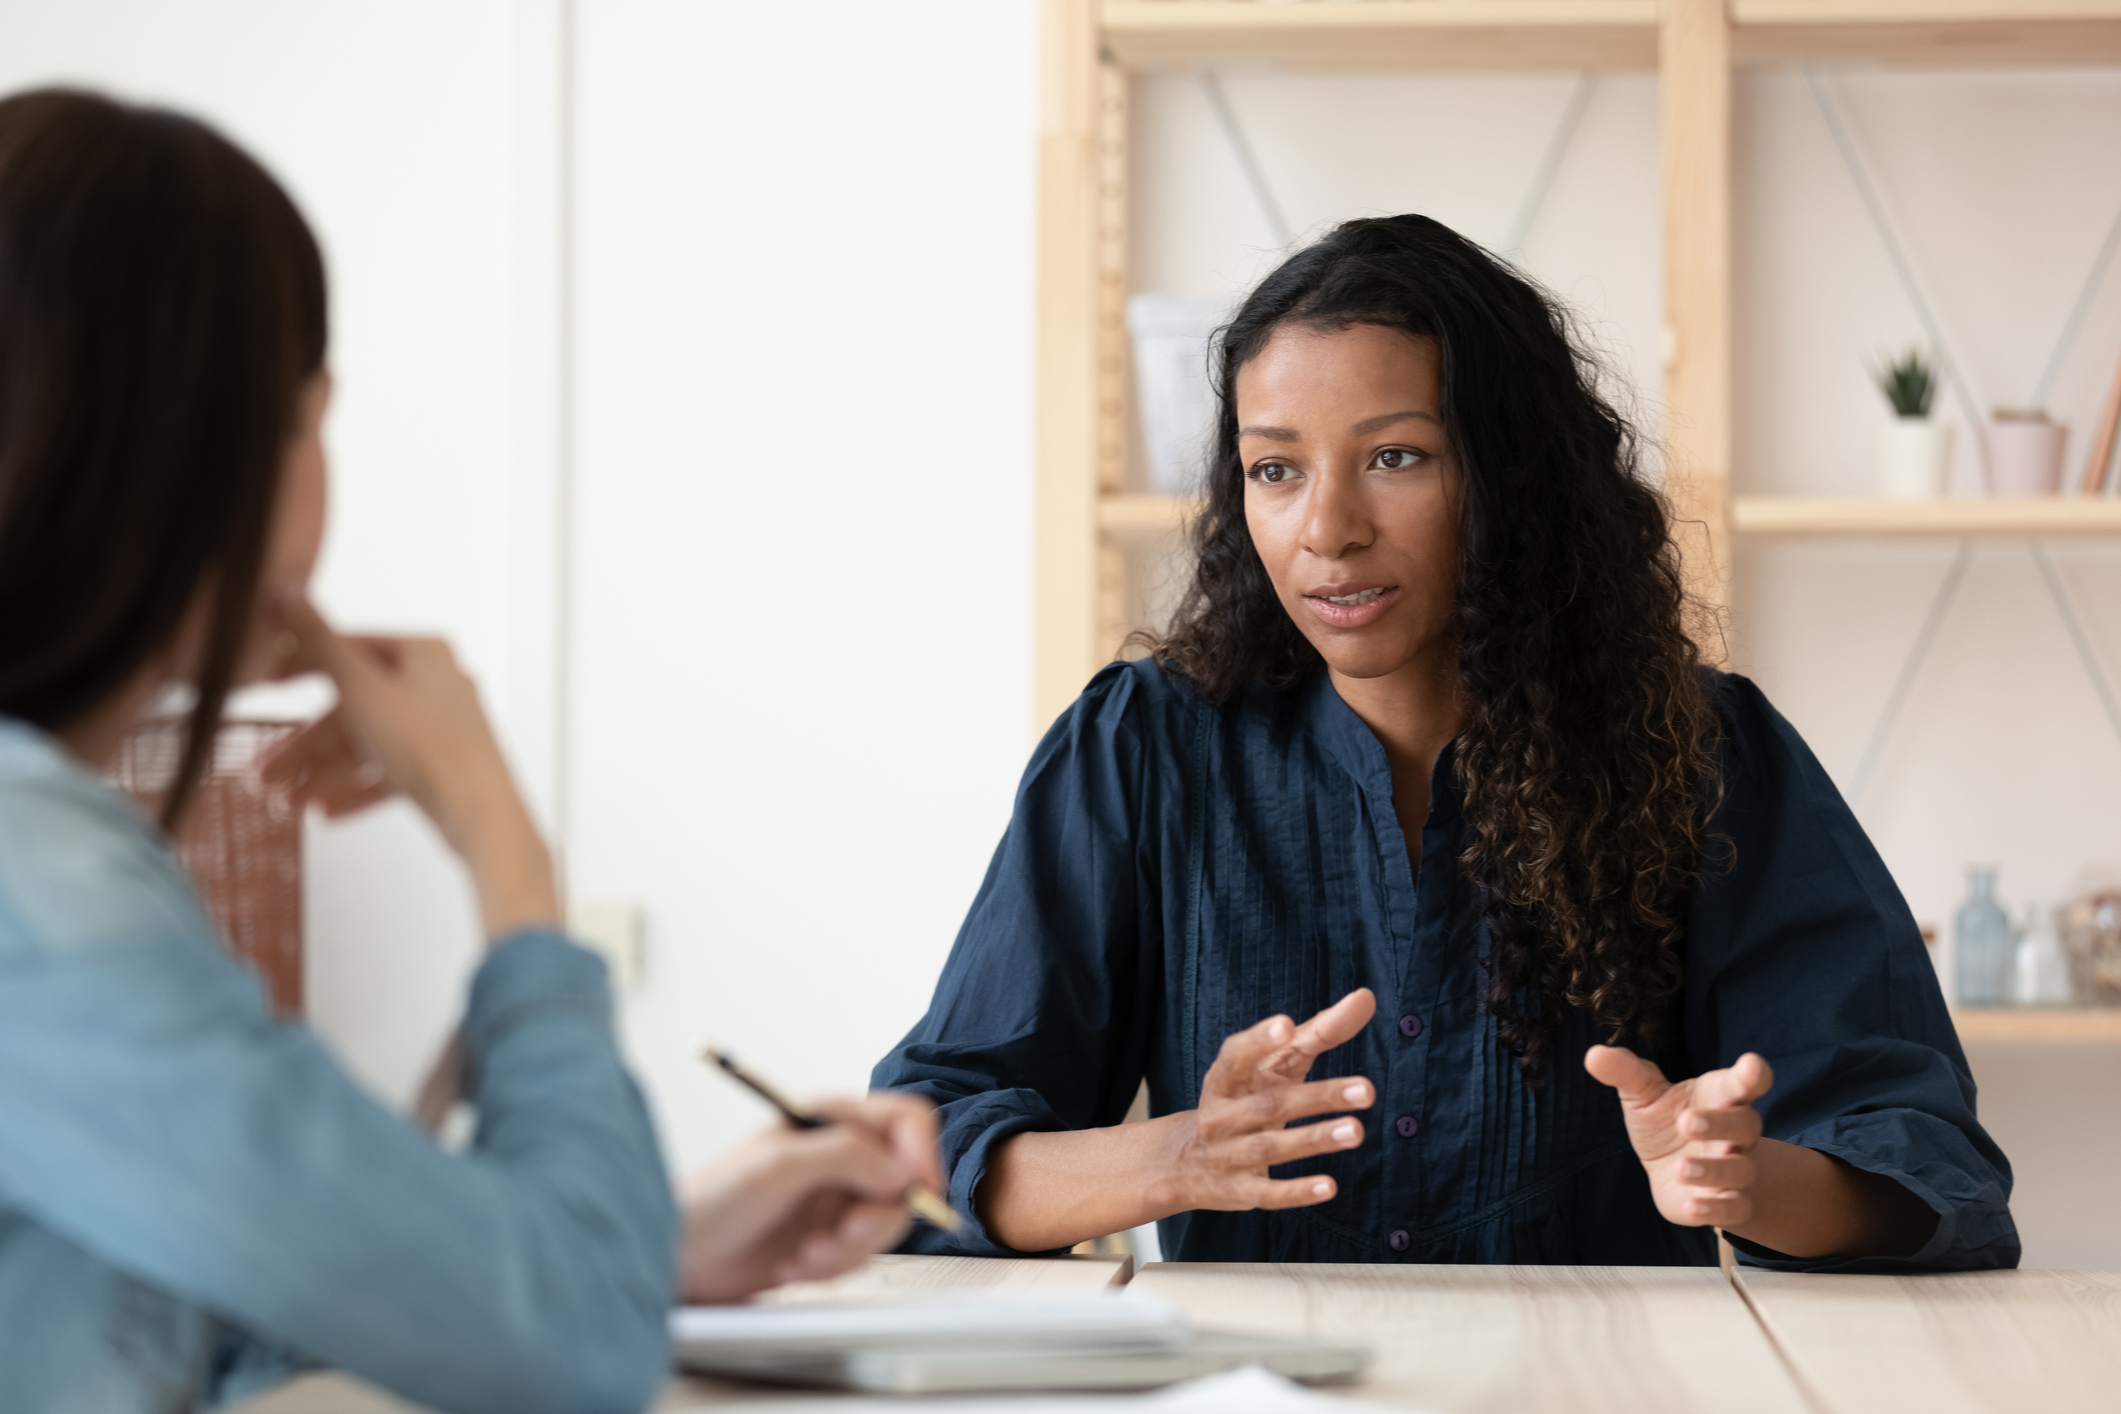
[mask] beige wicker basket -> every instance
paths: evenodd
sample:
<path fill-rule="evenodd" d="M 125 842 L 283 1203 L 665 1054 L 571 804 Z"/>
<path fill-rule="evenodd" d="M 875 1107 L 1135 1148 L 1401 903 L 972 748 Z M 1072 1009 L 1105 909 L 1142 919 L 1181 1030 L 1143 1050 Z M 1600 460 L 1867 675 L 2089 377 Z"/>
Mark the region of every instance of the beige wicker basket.
<path fill-rule="evenodd" d="M 247 769 L 260 750 L 296 729 L 295 723 L 236 721 L 225 723 L 216 741 L 212 762 L 197 788 L 177 843 L 182 857 L 230 953 L 258 970 L 279 1013 L 298 1016 L 304 1005 L 304 957 L 302 922 L 302 812 L 283 792 L 267 789 Z M 109 778 L 155 815 L 176 771 L 183 727 L 175 719 L 150 721 L 127 740 L 110 768 Z"/>

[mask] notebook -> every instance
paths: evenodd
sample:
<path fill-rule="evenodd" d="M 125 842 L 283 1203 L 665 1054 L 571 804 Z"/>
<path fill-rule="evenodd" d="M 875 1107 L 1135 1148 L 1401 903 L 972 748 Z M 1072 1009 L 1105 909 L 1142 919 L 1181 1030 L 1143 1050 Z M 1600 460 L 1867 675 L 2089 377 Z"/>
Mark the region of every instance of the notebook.
<path fill-rule="evenodd" d="M 774 1383 L 903 1395 L 1020 1390 L 1138 1390 L 1254 1364 L 1296 1380 L 1319 1382 L 1352 1378 L 1367 1364 L 1368 1349 L 1310 1341 L 1196 1330 L 1170 1305 L 1145 1293 L 1032 1288 L 881 1298 L 856 1302 L 776 1306 L 690 1307 L 672 1313 L 671 1327 L 678 1365 L 686 1370 Z"/>

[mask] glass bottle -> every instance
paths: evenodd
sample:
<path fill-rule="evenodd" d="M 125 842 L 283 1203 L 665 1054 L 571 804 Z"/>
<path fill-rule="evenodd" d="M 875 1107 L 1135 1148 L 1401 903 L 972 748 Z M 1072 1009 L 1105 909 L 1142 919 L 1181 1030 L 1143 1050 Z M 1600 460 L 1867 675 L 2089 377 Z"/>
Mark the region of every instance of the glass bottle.
<path fill-rule="evenodd" d="M 1995 898 L 1996 869 L 1992 866 L 1969 867 L 1969 895 L 1956 914 L 1954 936 L 1957 1004 L 1964 1006 L 1994 1006 L 2007 999 L 2007 985 L 2014 960 L 2013 931 L 2008 917 Z"/>
<path fill-rule="evenodd" d="M 2067 1004 L 2072 998 L 2071 981 L 2060 935 L 2058 910 L 2035 907 L 2028 909 L 2027 925 L 2016 948 L 2014 998 L 2019 1004 L 2031 1006 Z"/>

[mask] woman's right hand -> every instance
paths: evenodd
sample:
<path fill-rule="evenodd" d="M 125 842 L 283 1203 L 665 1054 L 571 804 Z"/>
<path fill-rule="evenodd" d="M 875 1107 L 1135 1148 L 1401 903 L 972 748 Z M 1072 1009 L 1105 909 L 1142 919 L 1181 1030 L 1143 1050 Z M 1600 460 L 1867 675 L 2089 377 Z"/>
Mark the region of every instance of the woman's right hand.
<path fill-rule="evenodd" d="M 259 763 L 262 778 L 338 817 L 402 792 L 424 811 L 473 873 L 488 939 L 496 939 L 522 926 L 559 924 L 559 907 L 550 855 L 524 806 L 468 676 L 459 668 L 447 643 L 437 638 L 341 637 L 305 599 L 281 604 L 281 618 L 297 644 L 290 666 L 296 671 L 323 671 L 335 681 L 340 700 L 333 712 L 275 744 Z"/>
<path fill-rule="evenodd" d="M 1276 1180 L 1267 1175 L 1270 1167 L 1321 1154 L 1354 1148 L 1363 1141 L 1363 1122 L 1349 1114 L 1333 1121 L 1292 1126 L 1292 1122 L 1343 1111 L 1368 1109 L 1376 1100 L 1371 1082 L 1360 1077 L 1308 1082 L 1306 1078 L 1317 1057 L 1359 1034 L 1376 1013 L 1375 994 L 1366 988 L 1355 990 L 1299 1027 L 1286 1016 L 1274 1016 L 1227 1038 L 1203 1082 L 1201 1098 L 1165 1177 L 1154 1193 L 1155 1205 L 1168 1211 L 1278 1209 L 1314 1205 L 1334 1197 L 1335 1181 L 1322 1175 Z"/>
<path fill-rule="evenodd" d="M 1359 988 L 1300 1026 L 1279 1015 L 1227 1038 L 1204 1081 L 1197 1108 L 1104 1128 L 1018 1133 L 996 1145 L 974 1201 L 991 1237 L 1020 1252 L 1049 1251 L 1187 1211 L 1295 1208 L 1325 1202 L 1337 1192 L 1333 1180 L 1322 1175 L 1275 1180 L 1270 1167 L 1361 1144 L 1364 1125 L 1353 1117 L 1289 1127 L 1295 1121 L 1373 1106 L 1376 1098 L 1371 1081 L 1358 1077 L 1312 1082 L 1306 1079 L 1317 1057 L 1359 1034 L 1376 1013 L 1375 994 Z"/>
<path fill-rule="evenodd" d="M 875 1091 L 865 1098 L 819 1101 L 814 1108 L 835 1122 L 825 1128 L 801 1130 L 780 1126 L 762 1132 L 688 1179 L 683 1187 L 684 1230 L 679 1279 L 681 1300 L 697 1304 L 737 1301 L 766 1288 L 792 1280 L 822 1280 L 840 1274 L 899 1240 L 908 1228 L 904 1191 L 916 1182 L 944 1192 L 933 1106 L 916 1096 Z"/>

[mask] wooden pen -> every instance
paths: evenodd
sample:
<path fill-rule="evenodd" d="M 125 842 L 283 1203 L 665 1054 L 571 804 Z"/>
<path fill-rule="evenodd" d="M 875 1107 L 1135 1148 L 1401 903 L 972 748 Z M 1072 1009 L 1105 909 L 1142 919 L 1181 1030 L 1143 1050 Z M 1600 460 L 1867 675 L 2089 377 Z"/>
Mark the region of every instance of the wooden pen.
<path fill-rule="evenodd" d="M 747 1068 L 727 1052 L 712 1046 L 704 1046 L 701 1051 L 701 1058 L 717 1067 L 771 1105 L 792 1126 L 801 1129 L 824 1128 L 833 1122 L 789 1097 L 765 1079 Z M 962 1219 L 950 1205 L 925 1185 L 914 1182 L 904 1193 L 904 1203 L 913 1214 L 945 1232 L 955 1234 L 962 1229 Z"/>

